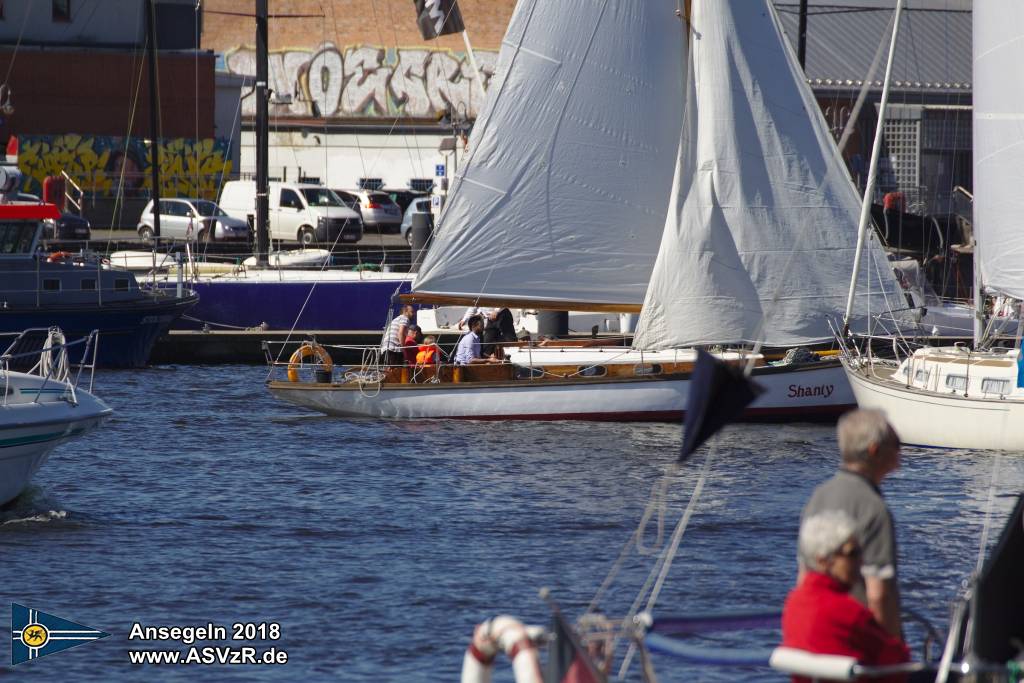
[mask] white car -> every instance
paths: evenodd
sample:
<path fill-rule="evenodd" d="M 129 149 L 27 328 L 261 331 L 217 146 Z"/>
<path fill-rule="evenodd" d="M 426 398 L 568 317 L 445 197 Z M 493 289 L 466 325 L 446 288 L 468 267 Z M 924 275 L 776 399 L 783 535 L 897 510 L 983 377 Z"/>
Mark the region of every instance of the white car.
<path fill-rule="evenodd" d="M 297 241 L 305 247 L 314 245 L 329 246 L 338 243 L 355 243 L 363 238 L 363 225 L 358 213 L 347 206 L 334 192 L 320 185 L 304 183 L 285 183 L 269 182 L 268 210 L 269 230 L 271 239 L 286 241 Z M 255 222 L 255 181 L 230 181 L 225 183 L 221 193 L 220 204 L 227 213 L 239 219 Z"/>
<path fill-rule="evenodd" d="M 230 216 L 212 201 L 200 199 L 160 199 L 160 227 L 161 237 L 180 238 L 204 242 L 215 241 L 249 241 L 251 231 L 247 222 Z M 153 203 L 151 199 L 144 208 L 137 227 L 138 235 L 145 240 L 151 240 L 155 233 L 155 224 L 153 212 Z"/>
<path fill-rule="evenodd" d="M 387 232 L 398 233 L 402 222 L 402 211 L 399 205 L 385 191 L 361 190 L 335 190 L 334 192 L 348 205 L 360 213 L 365 228 L 374 228 L 383 233 Z"/>

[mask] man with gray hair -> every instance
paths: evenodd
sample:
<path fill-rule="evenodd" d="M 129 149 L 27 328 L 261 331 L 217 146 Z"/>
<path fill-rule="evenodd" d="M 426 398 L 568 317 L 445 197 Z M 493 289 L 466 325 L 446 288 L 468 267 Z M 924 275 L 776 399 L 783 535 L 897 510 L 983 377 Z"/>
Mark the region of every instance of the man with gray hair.
<path fill-rule="evenodd" d="M 879 486 L 884 478 L 899 467 L 900 445 L 898 436 L 881 410 L 859 409 L 843 415 L 838 422 L 837 432 L 841 461 L 840 469 L 832 478 L 817 487 L 803 510 L 801 522 L 827 511 L 842 511 L 855 521 L 857 538 L 863 549 L 862 580 L 853 585 L 851 595 L 868 608 L 878 622 L 892 635 L 901 637 L 900 606 L 897 571 L 897 550 L 892 516 L 882 497 Z M 807 569 L 813 567 L 813 559 L 801 552 L 798 583 L 802 581 Z"/>

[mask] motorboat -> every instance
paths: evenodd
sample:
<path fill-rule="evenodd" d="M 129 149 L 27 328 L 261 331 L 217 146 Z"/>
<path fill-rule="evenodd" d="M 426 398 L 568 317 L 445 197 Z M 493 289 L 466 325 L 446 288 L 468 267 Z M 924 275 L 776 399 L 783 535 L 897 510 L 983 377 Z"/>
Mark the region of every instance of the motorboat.
<path fill-rule="evenodd" d="M 62 332 L 58 328 L 25 329 L 12 340 L 0 358 L 0 504 L 7 503 L 24 490 L 55 448 L 96 428 L 112 414 L 112 410 L 102 401 L 91 393 L 98 334 L 94 331 L 80 339 L 67 343 Z M 72 364 L 71 355 L 88 359 L 88 363 Z"/>

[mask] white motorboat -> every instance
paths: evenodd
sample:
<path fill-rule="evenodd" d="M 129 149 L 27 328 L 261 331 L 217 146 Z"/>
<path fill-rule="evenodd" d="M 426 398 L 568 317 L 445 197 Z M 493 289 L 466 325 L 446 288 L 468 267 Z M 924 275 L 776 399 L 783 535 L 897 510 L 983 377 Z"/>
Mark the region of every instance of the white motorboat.
<path fill-rule="evenodd" d="M 1020 301 L 1024 299 L 1024 234 L 1019 206 L 1019 170 L 1024 161 L 1021 120 L 1024 116 L 1024 86 L 1017 80 L 1006 81 L 1002 76 L 1024 59 L 1024 6 L 1010 0 L 993 0 L 973 6 L 973 44 L 974 56 L 973 111 L 975 304 L 972 347 L 919 348 L 898 362 L 860 353 L 853 345 L 843 355 L 844 366 L 859 406 L 883 409 L 903 441 L 926 446 L 1016 450 L 1024 448 L 1024 393 L 1019 349 L 992 348 L 991 341 L 996 332 L 1005 332 L 1005 324 L 994 316 L 987 327 L 982 325 L 986 312 L 985 293 Z"/>
<path fill-rule="evenodd" d="M 67 349 L 72 345 L 83 344 L 90 359 L 94 355 L 97 339 L 95 331 L 84 339 L 65 345 L 58 329 L 27 330 L 18 335 L 0 358 L 0 505 L 10 501 L 26 488 L 32 477 L 46 461 L 53 449 L 96 428 L 112 414 L 112 410 L 82 386 L 87 378 L 91 389 L 92 366 L 73 368 L 68 364 Z M 25 346 L 42 338 L 46 340 L 42 350 L 25 351 Z M 21 373 L 12 368 L 25 368 Z"/>

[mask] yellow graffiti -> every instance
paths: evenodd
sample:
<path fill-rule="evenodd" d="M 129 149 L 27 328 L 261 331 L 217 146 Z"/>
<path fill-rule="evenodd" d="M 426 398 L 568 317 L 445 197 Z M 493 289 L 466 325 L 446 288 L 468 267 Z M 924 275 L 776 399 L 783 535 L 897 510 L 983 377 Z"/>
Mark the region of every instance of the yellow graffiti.
<path fill-rule="evenodd" d="M 134 139 L 126 140 L 119 138 L 64 135 L 19 138 L 18 166 L 25 177 L 23 190 L 39 194 L 45 177 L 59 175 L 63 171 L 86 192 L 98 196 L 149 196 L 153 185 L 151 175 L 152 147 Z M 227 157 L 227 145 L 212 139 L 193 140 L 179 138 L 164 141 L 160 146 L 161 195 L 199 197 L 215 199 L 222 180 L 230 175 L 233 163 Z"/>

